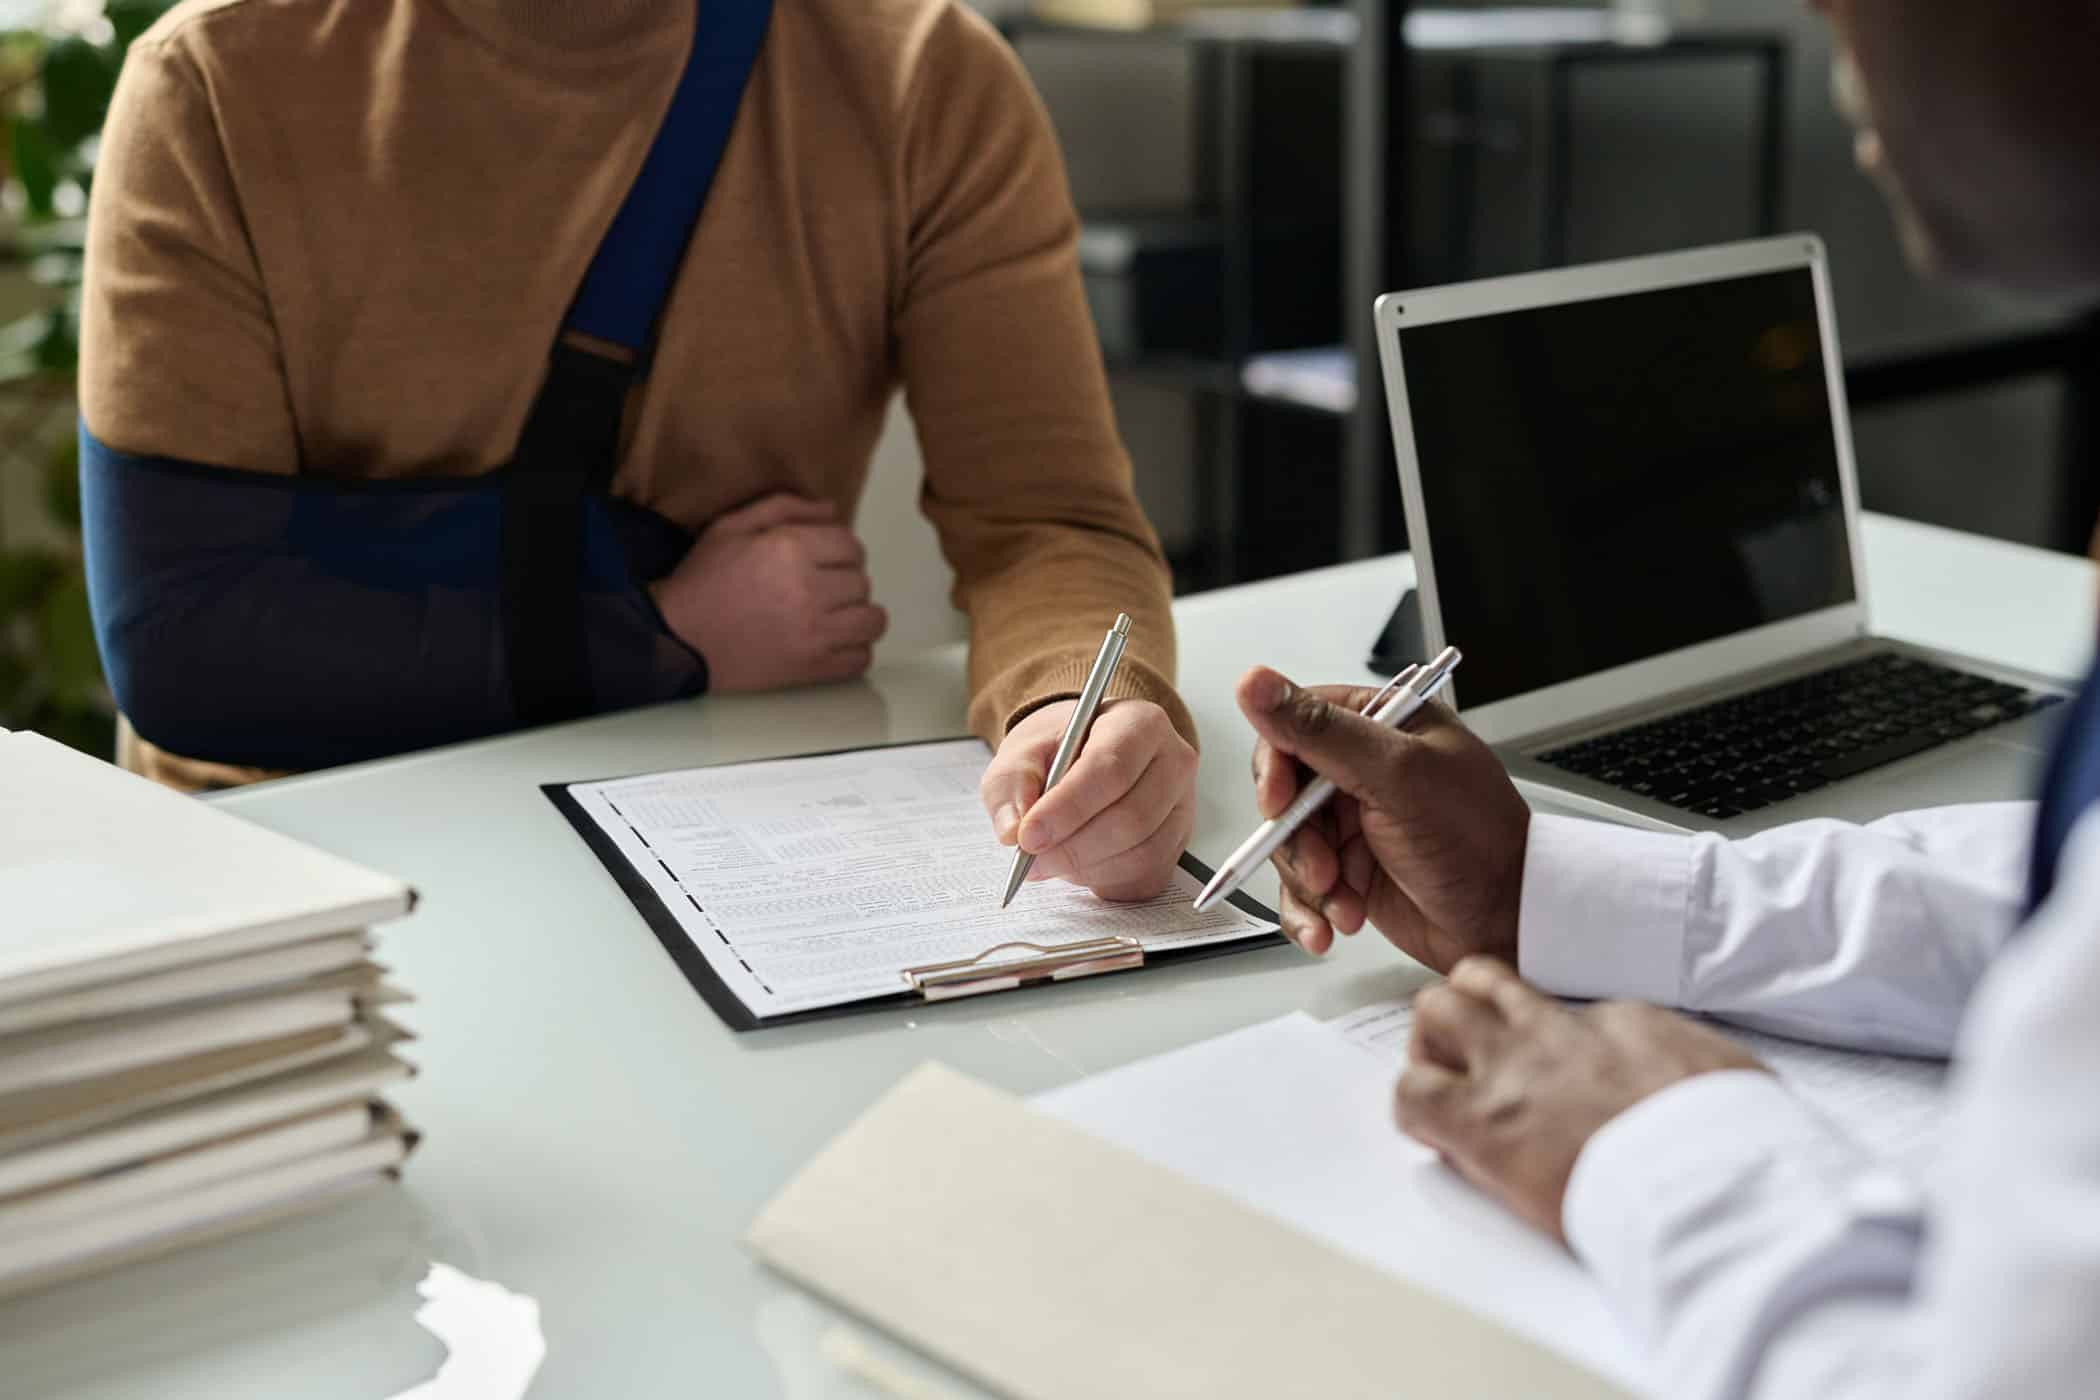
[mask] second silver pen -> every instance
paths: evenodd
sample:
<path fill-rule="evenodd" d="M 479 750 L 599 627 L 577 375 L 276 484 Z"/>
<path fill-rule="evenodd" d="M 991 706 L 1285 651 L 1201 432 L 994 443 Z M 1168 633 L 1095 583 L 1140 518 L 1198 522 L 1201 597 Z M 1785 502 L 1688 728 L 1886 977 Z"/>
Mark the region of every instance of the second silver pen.
<path fill-rule="evenodd" d="M 1333 797 L 1338 786 L 1324 776 L 1311 782 L 1281 814 L 1261 824 L 1219 869 L 1194 903 L 1195 911 L 1204 913 L 1237 890 L 1298 828 Z M 1447 647 L 1368 717 L 1382 726 L 1398 727 L 1428 703 L 1449 679 L 1462 657 L 1457 648 Z"/>

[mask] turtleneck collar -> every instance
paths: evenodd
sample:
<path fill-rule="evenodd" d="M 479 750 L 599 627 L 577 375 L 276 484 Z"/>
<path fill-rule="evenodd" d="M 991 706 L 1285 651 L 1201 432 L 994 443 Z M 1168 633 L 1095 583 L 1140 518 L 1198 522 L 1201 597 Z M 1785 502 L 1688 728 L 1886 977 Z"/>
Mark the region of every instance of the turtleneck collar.
<path fill-rule="evenodd" d="M 499 41 L 518 41 L 577 54 L 627 49 L 655 35 L 686 23 L 695 7 L 695 0 L 448 0 L 455 11 L 470 26 Z"/>

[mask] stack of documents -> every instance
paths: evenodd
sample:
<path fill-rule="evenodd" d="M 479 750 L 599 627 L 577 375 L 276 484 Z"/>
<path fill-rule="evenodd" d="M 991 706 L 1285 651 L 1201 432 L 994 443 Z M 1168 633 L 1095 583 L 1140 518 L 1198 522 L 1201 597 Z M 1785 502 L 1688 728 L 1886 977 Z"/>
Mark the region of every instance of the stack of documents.
<path fill-rule="evenodd" d="M 408 912 L 414 896 L 406 886 L 253 826 L 31 734 L 0 733 L 0 1294 L 13 1293 L 314 1208 L 386 1179 L 408 1154 L 414 1136 L 378 1095 L 411 1072 L 392 1050 L 404 1036 L 383 1011 L 403 998 L 372 959 L 368 926 Z"/>
<path fill-rule="evenodd" d="M 1326 1024 L 1299 1012 L 1114 1069 L 1021 1101 L 936 1064 L 921 1067 L 820 1153 L 755 1220 L 746 1243 L 773 1268 L 996 1391 L 1056 1400 L 1122 1393 L 1256 1400 L 1269 1396 L 1625 1397 L 1653 1389 L 1647 1361 L 1591 1277 L 1564 1248 L 1531 1229 L 1393 1126 L 1391 1102 L 1413 1015 L 1407 1005 L 1381 1003 Z M 1744 1037 L 1792 1089 L 1911 1175 L 1930 1172 L 1942 1118 L 1944 1066 Z"/>

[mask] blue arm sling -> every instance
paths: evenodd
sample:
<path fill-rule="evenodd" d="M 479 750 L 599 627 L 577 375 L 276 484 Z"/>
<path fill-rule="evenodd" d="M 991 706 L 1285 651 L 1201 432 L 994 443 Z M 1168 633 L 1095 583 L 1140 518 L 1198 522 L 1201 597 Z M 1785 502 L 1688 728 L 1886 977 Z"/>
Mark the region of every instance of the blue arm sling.
<path fill-rule="evenodd" d="M 659 132 L 584 277 L 508 465 L 484 478 L 345 483 L 301 475 L 279 476 L 114 451 L 80 426 L 83 532 L 96 636 L 115 698 L 143 737 L 176 753 L 263 767 L 318 768 L 704 691 L 706 662 L 667 631 L 643 585 L 676 565 L 691 538 L 673 522 L 607 495 L 625 402 L 646 367 L 658 320 L 715 176 L 770 18 L 771 0 L 703 0 L 691 51 Z M 574 334 L 629 351 L 627 358 L 577 348 Z"/>

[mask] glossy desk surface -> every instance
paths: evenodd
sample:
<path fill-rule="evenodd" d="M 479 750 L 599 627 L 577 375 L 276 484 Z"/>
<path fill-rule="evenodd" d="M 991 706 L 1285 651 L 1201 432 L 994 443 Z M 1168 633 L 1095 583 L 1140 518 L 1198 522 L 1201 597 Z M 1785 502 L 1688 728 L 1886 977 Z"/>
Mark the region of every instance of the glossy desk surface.
<path fill-rule="evenodd" d="M 432 1375 L 443 1349 L 413 1322 L 414 1284 L 432 1257 L 538 1298 L 549 1348 L 535 1396 L 801 1396 L 811 1360 L 790 1294 L 737 1247 L 745 1222 L 800 1163 L 912 1065 L 931 1057 L 1022 1094 L 1300 1007 L 1325 1015 L 1408 991 L 1427 975 L 1369 935 L 1317 963 L 1287 948 L 1025 993 L 738 1035 L 726 1030 L 688 986 L 598 863 L 537 789 L 541 783 L 958 733 L 963 705 L 962 653 L 951 648 L 884 663 L 862 684 L 774 696 L 700 700 L 290 780 L 219 798 L 230 811 L 411 880 L 424 896 L 418 914 L 385 933 L 381 955 L 419 1000 L 403 1017 L 421 1036 L 408 1050 L 423 1072 L 395 1098 L 427 1136 L 400 1184 L 325 1215 L 0 1306 L 0 1394 L 11 1396 L 292 1396 L 376 1400 Z M 1205 737 L 1196 853 L 1214 862 L 1249 829 L 1248 734 L 1229 699 L 1237 674 L 1260 661 L 1307 680 L 1365 679 L 1364 653 L 1412 571 L 1403 555 L 1188 598 L 1177 604 L 1183 684 Z M 1875 620 L 1888 633 L 2066 677 L 2082 669 L 2094 634 L 2095 571 L 2083 561 L 1872 516 L 1865 531 Z M 1273 900 L 1271 876 L 1251 888 Z"/>

